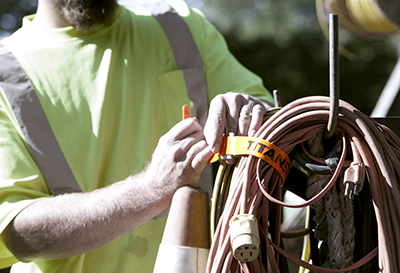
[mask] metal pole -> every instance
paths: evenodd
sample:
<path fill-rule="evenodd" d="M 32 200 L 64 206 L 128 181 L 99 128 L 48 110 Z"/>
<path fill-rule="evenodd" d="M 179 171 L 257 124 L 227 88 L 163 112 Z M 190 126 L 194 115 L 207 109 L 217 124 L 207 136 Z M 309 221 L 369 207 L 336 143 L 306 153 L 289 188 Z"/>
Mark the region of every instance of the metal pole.
<path fill-rule="evenodd" d="M 338 26 L 338 16 L 332 13 L 329 16 L 329 63 L 330 85 L 330 111 L 327 129 L 325 133 L 325 138 L 329 138 L 333 136 L 334 132 L 335 132 L 338 119 L 339 105 L 339 49 Z"/>
<path fill-rule="evenodd" d="M 274 104 L 275 107 L 281 107 L 281 105 L 280 94 L 278 90 L 273 90 Z"/>
<path fill-rule="evenodd" d="M 400 89 L 400 58 L 399 58 L 380 96 L 371 114 L 371 117 L 386 117 Z"/>

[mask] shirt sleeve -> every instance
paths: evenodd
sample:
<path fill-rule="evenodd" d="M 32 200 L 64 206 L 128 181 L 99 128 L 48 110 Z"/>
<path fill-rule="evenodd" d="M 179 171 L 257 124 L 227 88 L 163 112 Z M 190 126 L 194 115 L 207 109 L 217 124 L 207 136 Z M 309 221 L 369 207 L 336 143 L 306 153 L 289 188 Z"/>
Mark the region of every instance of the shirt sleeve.
<path fill-rule="evenodd" d="M 18 213 L 31 204 L 41 199 L 50 197 L 50 192 L 22 137 L 18 124 L 2 92 L 0 87 L 0 235 Z M 11 254 L 5 246 L 1 234 L 0 239 L 0 268 L 9 266 L 17 261 L 15 257 Z"/>
<path fill-rule="evenodd" d="M 207 82 L 209 100 L 221 93 L 232 92 L 244 93 L 269 102 L 273 102 L 273 98 L 270 92 L 264 86 L 261 78 L 243 66 L 232 54 L 229 50 L 224 38 L 215 27 L 205 19 L 201 13 L 192 10 L 191 15 L 198 22 L 194 23 L 187 19 L 188 24 L 201 53 Z"/>

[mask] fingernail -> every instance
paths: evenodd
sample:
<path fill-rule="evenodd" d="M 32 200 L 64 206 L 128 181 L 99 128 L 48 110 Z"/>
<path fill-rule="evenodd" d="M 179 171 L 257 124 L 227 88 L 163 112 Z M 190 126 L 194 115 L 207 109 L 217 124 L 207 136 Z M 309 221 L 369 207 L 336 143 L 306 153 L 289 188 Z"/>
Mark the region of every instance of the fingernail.
<path fill-rule="evenodd" d="M 214 154 L 219 152 L 220 150 L 220 145 L 216 144 L 212 147 L 212 151 Z"/>

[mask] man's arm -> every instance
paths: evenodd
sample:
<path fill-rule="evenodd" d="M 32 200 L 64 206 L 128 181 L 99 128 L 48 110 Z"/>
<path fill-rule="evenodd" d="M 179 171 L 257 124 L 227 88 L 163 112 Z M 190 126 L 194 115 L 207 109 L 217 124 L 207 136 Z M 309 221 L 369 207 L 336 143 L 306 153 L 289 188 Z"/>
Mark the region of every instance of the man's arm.
<path fill-rule="evenodd" d="M 70 257 L 93 250 L 113 240 L 146 222 L 161 212 L 169 205 L 174 192 L 183 185 L 195 186 L 201 171 L 206 165 L 211 153 L 205 142 L 201 127 L 195 119 L 187 119 L 179 123 L 161 138 L 155 151 L 151 162 L 146 170 L 140 174 L 128 178 L 107 187 L 86 193 L 76 193 L 62 195 L 39 201 L 27 207 L 17 215 L 2 234 L 2 238 L 9 249 L 17 258 L 23 261 L 55 259 Z"/>

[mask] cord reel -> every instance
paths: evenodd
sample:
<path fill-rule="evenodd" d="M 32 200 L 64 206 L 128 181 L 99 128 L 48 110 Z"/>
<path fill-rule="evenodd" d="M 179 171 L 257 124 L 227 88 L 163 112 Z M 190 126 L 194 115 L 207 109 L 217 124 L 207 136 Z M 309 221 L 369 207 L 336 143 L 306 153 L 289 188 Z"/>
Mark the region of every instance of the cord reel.
<path fill-rule="evenodd" d="M 332 13 L 338 14 L 341 19 L 340 24 L 345 28 L 357 36 L 366 39 L 384 39 L 391 35 L 398 33 L 400 30 L 400 3 L 396 0 L 325 0 L 321 5 L 322 0 L 316 0 L 317 8 L 323 6 L 323 9 L 327 14 Z M 320 10 L 319 13 L 324 12 Z"/>

